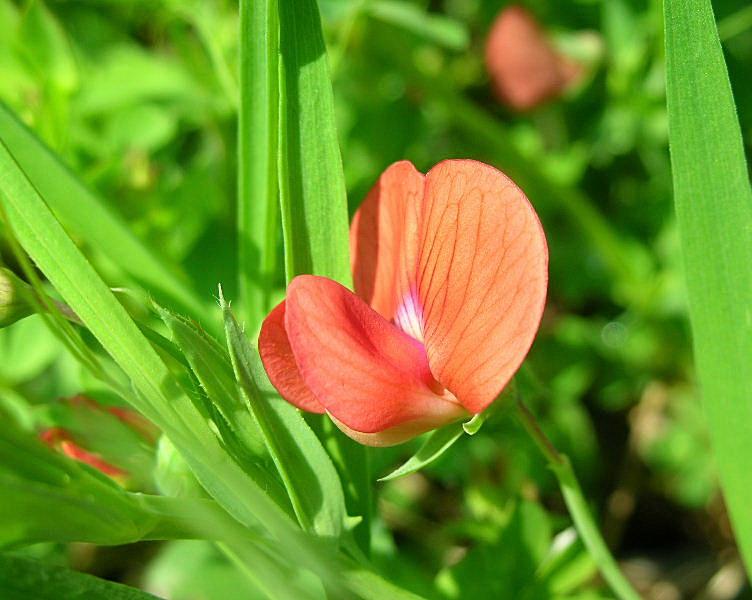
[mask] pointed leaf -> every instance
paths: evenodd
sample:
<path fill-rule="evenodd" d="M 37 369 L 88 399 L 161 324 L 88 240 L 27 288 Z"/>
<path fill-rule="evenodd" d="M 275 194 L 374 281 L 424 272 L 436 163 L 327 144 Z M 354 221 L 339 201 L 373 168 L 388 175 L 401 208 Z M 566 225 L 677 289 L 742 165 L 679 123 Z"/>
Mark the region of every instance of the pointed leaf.
<path fill-rule="evenodd" d="M 346 515 L 343 491 L 336 471 L 329 457 L 316 436 L 296 409 L 277 395 L 265 375 L 257 350 L 250 345 L 220 291 L 220 299 L 224 315 L 228 346 L 238 382 L 263 435 L 268 449 L 281 476 L 302 526 L 306 529 L 316 531 L 320 536 L 337 538 L 341 534 Z"/>
<path fill-rule="evenodd" d="M 752 196 L 740 129 L 726 67 L 709 0 L 666 0 L 664 4 L 667 69 L 666 74 L 670 141 L 675 202 L 683 255 L 697 370 L 721 484 L 739 546 L 748 570 L 752 574 L 752 504 L 749 500 L 752 478 L 749 462 L 752 451 L 752 404 L 749 393 L 752 388 L 752 370 L 748 367 L 752 356 L 752 269 Z"/>
<path fill-rule="evenodd" d="M 418 471 L 437 460 L 440 457 L 462 436 L 464 432 L 462 423 L 454 423 L 430 433 L 417 452 L 398 468 L 378 480 L 382 482 L 389 481 Z"/>

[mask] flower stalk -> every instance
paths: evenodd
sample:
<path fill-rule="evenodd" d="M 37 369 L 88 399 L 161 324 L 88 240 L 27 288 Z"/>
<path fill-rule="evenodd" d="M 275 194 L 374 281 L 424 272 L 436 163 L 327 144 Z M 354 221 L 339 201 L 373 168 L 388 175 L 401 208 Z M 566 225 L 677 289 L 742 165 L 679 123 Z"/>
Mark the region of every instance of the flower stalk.
<path fill-rule="evenodd" d="M 544 456 L 558 481 L 567 507 L 576 528 L 580 536 L 603 577 L 617 596 L 622 600 L 640 600 L 639 596 L 622 572 L 606 544 L 600 531 L 593 517 L 568 457 L 559 452 L 543 431 L 535 417 L 517 394 L 517 417 Z"/>

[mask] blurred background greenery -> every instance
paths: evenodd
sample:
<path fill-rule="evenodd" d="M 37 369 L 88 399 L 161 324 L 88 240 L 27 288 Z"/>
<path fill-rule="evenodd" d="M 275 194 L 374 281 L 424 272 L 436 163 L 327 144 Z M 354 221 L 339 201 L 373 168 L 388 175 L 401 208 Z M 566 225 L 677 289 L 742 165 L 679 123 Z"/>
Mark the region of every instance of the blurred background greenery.
<path fill-rule="evenodd" d="M 661 3 L 656 0 L 530 0 L 525 3 L 557 45 L 583 65 L 584 76 L 560 98 L 523 114 L 504 107 L 494 98 L 483 59 L 487 31 L 505 3 L 498 0 L 321 0 L 320 6 L 329 48 L 342 153 L 352 212 L 386 165 L 407 157 L 423 172 L 446 157 L 476 158 L 498 166 L 522 186 L 539 212 L 549 239 L 551 266 L 549 301 L 541 332 L 521 377 L 522 389 L 558 447 L 570 455 L 603 526 L 607 540 L 645 598 L 752 598 L 736 551 L 718 487 L 693 372 L 678 242 L 672 207 L 665 100 Z M 216 0 L 74 0 L 17 2 L 0 0 L 0 97 L 150 245 L 179 265 L 209 306 L 220 281 L 228 298 L 236 297 L 235 194 L 238 17 L 236 3 Z M 571 532 L 554 478 L 515 420 L 501 413 L 422 473 L 376 486 L 380 516 L 375 533 L 376 560 L 404 585 L 431 598 L 606 598 L 591 562 Z M 198 541 L 111 547 L 39 545 L 23 552 L 142 587 L 175 600 L 254 597 L 242 575 L 209 545 Z M 39 319 L 32 317 L 0 332 L 0 410 L 27 427 L 75 426 L 77 409 L 61 401 L 93 386 Z M 717 0 L 714 5 L 748 153 L 752 144 L 752 10 L 747 0 Z M 386 474 L 412 453 L 416 444 L 373 452 L 376 475 Z M 154 460 L 154 447 L 132 446 L 130 472 L 143 473 Z M 102 273 L 112 272 L 104 256 L 89 254 Z M 149 485 L 134 477 L 132 488 Z"/>

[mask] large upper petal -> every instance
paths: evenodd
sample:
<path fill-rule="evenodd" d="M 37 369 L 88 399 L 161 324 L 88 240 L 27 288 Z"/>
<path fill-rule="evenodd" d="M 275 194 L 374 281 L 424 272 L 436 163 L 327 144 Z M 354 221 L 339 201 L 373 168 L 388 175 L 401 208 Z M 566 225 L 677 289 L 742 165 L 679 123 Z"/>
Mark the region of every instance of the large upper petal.
<path fill-rule="evenodd" d="M 305 383 L 298 368 L 288 337 L 285 327 L 286 302 L 284 300 L 272 310 L 263 322 L 258 343 L 260 357 L 271 382 L 284 398 L 296 407 L 309 412 L 322 414 L 326 411 Z"/>
<path fill-rule="evenodd" d="M 285 322 L 287 335 L 299 370 L 305 383 L 326 410 L 338 421 L 356 432 L 373 433 L 404 425 L 414 435 L 435 428 L 466 414 L 454 398 L 438 385 L 429 370 L 423 346 L 372 309 L 360 298 L 339 284 L 327 278 L 309 275 L 295 277 L 288 287 Z"/>
<path fill-rule="evenodd" d="M 408 161 L 402 161 L 393 164 L 386 169 L 354 215 L 350 231 L 351 258 L 355 292 L 375 310 L 388 320 L 393 319 L 400 303 L 409 292 L 416 261 L 418 217 L 422 202 L 425 176 Z"/>
<path fill-rule="evenodd" d="M 418 296 L 423 310 L 424 339 L 430 368 L 435 378 L 456 396 L 466 409 L 474 413 L 480 412 L 492 402 L 516 371 L 526 355 L 538 329 L 546 298 L 548 254 L 545 237 L 537 215 L 521 190 L 501 172 L 485 164 L 469 160 L 450 160 L 438 164 L 427 174 L 417 271 Z"/>

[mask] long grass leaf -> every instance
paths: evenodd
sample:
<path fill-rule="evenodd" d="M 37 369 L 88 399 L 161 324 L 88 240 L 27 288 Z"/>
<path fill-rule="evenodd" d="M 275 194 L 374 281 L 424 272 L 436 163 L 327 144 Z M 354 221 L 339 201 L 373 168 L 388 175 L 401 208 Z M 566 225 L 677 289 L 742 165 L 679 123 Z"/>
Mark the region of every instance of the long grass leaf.
<path fill-rule="evenodd" d="M 229 307 L 221 296 L 228 346 L 236 376 L 243 394 L 263 434 L 265 442 L 281 476 L 302 526 L 309 531 L 314 531 L 323 537 L 338 538 L 342 531 L 346 515 L 344 495 L 340 481 L 333 464 L 316 436 L 296 409 L 279 397 L 268 382 L 262 367 L 258 353 L 245 336 Z"/>
<path fill-rule="evenodd" d="M 22 168 L 33 185 L 46 200 L 59 218 L 73 232 L 110 259 L 132 278 L 154 292 L 186 309 L 191 315 L 202 316 L 203 304 L 185 282 L 173 273 L 177 270 L 166 266 L 165 257 L 158 257 L 130 232 L 122 220 L 110 210 L 65 167 L 33 133 L 26 128 L 4 104 L 0 101 L 0 138 Z"/>
<path fill-rule="evenodd" d="M 279 185 L 287 281 L 299 274 L 309 273 L 330 277 L 349 287 L 352 283 L 349 258 L 349 235 L 346 190 L 336 128 L 332 87 L 318 8 L 316 0 L 302 0 L 298 2 L 282 2 L 279 6 L 280 36 Z M 355 529 L 360 545 L 367 550 L 370 536 L 371 486 L 368 450 L 348 438 L 325 420 L 321 433 L 343 479 L 351 483 L 347 488 L 347 505 L 350 512 L 363 517 L 363 523 Z"/>
<path fill-rule="evenodd" d="M 70 239 L 12 157 L 4 144 L 0 143 L 0 197 L 14 233 L 36 264 L 133 383 L 135 394 L 131 399 L 135 407 L 165 432 L 189 464 L 199 480 L 222 506 L 247 526 L 260 523 L 293 545 L 299 541 L 289 519 L 264 491 L 263 474 L 256 472 L 257 480 L 232 460 L 212 431 L 205 417 L 191 401 L 167 367 L 115 297 Z"/>
<path fill-rule="evenodd" d="M 277 0 L 240 0 L 240 78 L 238 194 L 239 276 L 242 309 L 255 326 L 270 308 L 270 295 L 277 266 L 277 248 L 279 216 L 277 166 L 278 120 L 279 30 Z"/>
<path fill-rule="evenodd" d="M 281 63 L 280 92 L 280 121 L 279 171 L 286 267 L 288 280 L 301 273 L 312 273 L 332 278 L 346 285 L 351 284 L 347 203 L 344 175 L 336 130 L 332 87 L 318 8 L 315 0 L 303 0 L 296 2 L 282 2 L 279 7 Z"/>
<path fill-rule="evenodd" d="M 669 127 L 675 203 L 682 247 L 697 370 L 721 484 L 739 546 L 746 563 L 748 572 L 752 574 L 752 471 L 749 465 L 752 448 L 752 305 L 752 196 L 740 130 L 729 80 L 709 0 L 665 0 L 664 5 Z"/>

